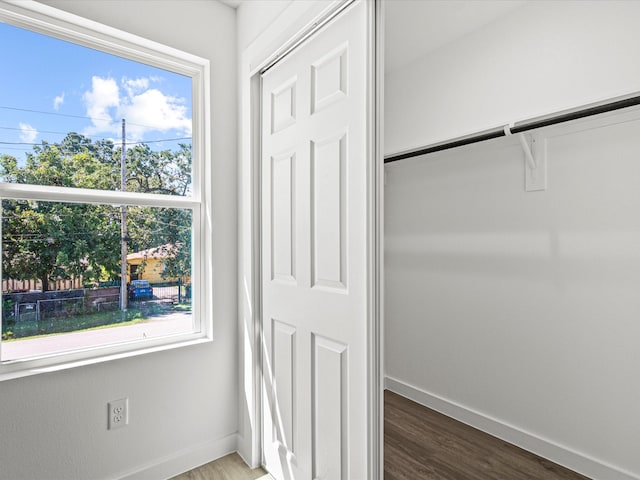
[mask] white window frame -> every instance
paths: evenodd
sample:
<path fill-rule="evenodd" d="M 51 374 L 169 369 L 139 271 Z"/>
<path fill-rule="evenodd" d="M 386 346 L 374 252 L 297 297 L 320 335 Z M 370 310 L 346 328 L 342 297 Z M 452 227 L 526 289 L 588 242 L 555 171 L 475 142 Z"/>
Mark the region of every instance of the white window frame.
<path fill-rule="evenodd" d="M 193 214 L 192 267 L 192 312 L 194 327 L 191 333 L 99 346 L 88 346 L 84 349 L 0 362 L 0 381 L 19 377 L 95 363 L 212 341 L 212 267 L 211 262 L 212 214 L 210 124 L 210 65 L 208 60 L 33 1 L 15 0 L 0 0 L 0 21 L 12 25 L 187 76 L 192 79 L 192 173 L 193 183 L 191 196 L 185 197 L 154 194 L 17 184 L 0 182 L 0 199 L 25 199 L 45 201 L 92 203 L 192 209 Z"/>

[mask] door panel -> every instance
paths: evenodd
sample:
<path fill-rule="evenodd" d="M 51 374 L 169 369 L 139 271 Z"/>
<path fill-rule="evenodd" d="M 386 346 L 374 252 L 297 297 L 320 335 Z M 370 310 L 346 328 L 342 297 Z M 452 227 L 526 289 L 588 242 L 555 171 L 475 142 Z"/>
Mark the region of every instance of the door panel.
<path fill-rule="evenodd" d="M 262 76 L 262 286 L 263 370 L 263 446 L 265 467 L 278 480 L 365 480 L 367 476 L 367 221 L 367 40 L 367 13 L 365 1 L 357 1 Z"/>
<path fill-rule="evenodd" d="M 346 132 L 317 142 L 312 141 L 311 150 L 311 202 L 312 280 L 312 287 L 328 287 L 342 290 L 346 289 L 346 267 L 347 263 L 346 238 L 347 213 L 346 208 Z"/>
<path fill-rule="evenodd" d="M 316 113 L 321 109 L 334 102 L 344 99 L 347 95 L 347 85 L 348 69 L 347 56 L 348 46 L 346 44 L 329 53 L 312 65 L 311 79 L 312 103 L 312 113 Z"/>
<path fill-rule="evenodd" d="M 296 78 L 293 77 L 274 89 L 271 93 L 271 133 L 276 133 L 295 123 L 296 117 Z"/>
<path fill-rule="evenodd" d="M 280 420 L 278 424 L 274 424 L 272 441 L 277 442 L 290 452 L 295 453 L 294 427 L 295 423 L 295 398 L 296 382 L 295 373 L 296 357 L 295 353 L 296 345 L 295 339 L 296 328 L 273 319 L 272 326 L 272 347 L 273 385 L 274 383 L 272 403 L 277 407 L 276 417 Z"/>
<path fill-rule="evenodd" d="M 313 400 L 312 415 L 313 423 L 312 427 L 313 443 L 313 478 L 347 480 L 348 470 L 348 447 L 347 428 L 349 420 L 347 375 L 348 371 L 347 345 L 313 334 Z"/>
<path fill-rule="evenodd" d="M 272 236 L 270 240 L 271 246 L 271 280 L 277 280 L 287 282 L 295 282 L 295 194 L 296 190 L 295 179 L 295 152 L 290 152 L 279 156 L 271 158 L 271 216 L 270 220 Z"/>

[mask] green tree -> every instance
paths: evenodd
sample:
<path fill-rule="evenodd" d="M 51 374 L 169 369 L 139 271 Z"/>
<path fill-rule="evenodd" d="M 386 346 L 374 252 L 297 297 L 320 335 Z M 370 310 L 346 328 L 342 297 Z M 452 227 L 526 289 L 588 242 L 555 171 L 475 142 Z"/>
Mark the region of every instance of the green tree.
<path fill-rule="evenodd" d="M 180 144 L 178 151 L 165 150 L 153 152 L 147 144 L 137 144 L 127 150 L 126 158 L 127 180 L 127 191 L 166 194 L 183 196 L 187 194 L 191 184 L 191 168 L 192 162 L 191 149 L 190 145 Z M 118 154 L 122 150 L 116 149 Z"/>
<path fill-rule="evenodd" d="M 112 253 L 119 250 L 119 227 L 113 213 L 113 207 L 102 205 L 28 201 L 24 200 L 2 200 L 2 247 L 3 274 L 6 278 L 23 279 L 40 279 L 43 290 L 48 290 L 55 279 L 83 276 L 88 280 L 96 280 L 105 273 L 116 272 L 118 263 Z M 72 154 L 64 154 L 59 146 L 45 144 L 34 147 L 33 152 L 28 154 L 25 165 L 21 167 L 13 156 L 0 156 L 0 174 L 6 182 L 68 187 L 110 188 L 109 167 L 96 159 L 84 148 Z"/>
<path fill-rule="evenodd" d="M 4 277 L 18 279 L 40 279 L 44 290 L 48 290 L 55 279 L 83 276 L 86 281 L 117 278 L 120 270 L 120 212 L 116 206 L 18 200 L 2 200 L 2 257 Z M 28 153 L 25 164 L 21 166 L 14 156 L 0 155 L 0 176 L 5 182 L 93 189 L 118 190 L 120 186 L 120 166 L 121 150 L 110 141 L 94 142 L 80 134 L 71 131 L 59 145 L 43 143 Z M 165 245 L 170 251 L 165 263 L 164 277 L 191 275 L 191 214 L 189 210 L 132 206 L 129 210 L 127 226 L 129 250 L 134 251 Z M 128 149 L 126 157 L 127 191 L 185 196 L 191 187 L 191 147 L 181 144 L 178 150 L 152 151 L 147 145 L 141 144 Z"/>
<path fill-rule="evenodd" d="M 24 280 L 37 278 L 41 281 L 43 290 L 49 290 L 53 281 L 58 278 L 65 279 L 82 276 L 88 281 L 102 279 L 106 272 L 109 276 L 114 276 L 119 268 L 119 258 L 113 253 L 119 251 L 120 227 L 113 207 L 87 204 L 76 204 L 53 202 L 39 202 L 20 200 L 2 200 L 2 210 L 3 248 L 2 252 L 3 274 L 6 278 Z"/>

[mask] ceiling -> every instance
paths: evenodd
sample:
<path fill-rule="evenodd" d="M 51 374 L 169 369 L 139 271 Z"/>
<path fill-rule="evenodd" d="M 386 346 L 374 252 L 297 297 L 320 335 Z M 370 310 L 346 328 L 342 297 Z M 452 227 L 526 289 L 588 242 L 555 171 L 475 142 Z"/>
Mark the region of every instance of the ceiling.
<path fill-rule="evenodd" d="M 405 66 L 418 58 L 463 36 L 488 24 L 511 11 L 522 6 L 527 1 L 521 0 L 386 0 L 384 4 L 385 8 L 385 71 L 389 72 Z"/>
<path fill-rule="evenodd" d="M 383 0 L 385 11 L 385 71 L 389 72 L 401 68 L 432 51 L 487 25 L 500 17 L 525 4 L 529 0 Z M 223 3 L 235 8 L 252 0 L 219 0 Z"/>

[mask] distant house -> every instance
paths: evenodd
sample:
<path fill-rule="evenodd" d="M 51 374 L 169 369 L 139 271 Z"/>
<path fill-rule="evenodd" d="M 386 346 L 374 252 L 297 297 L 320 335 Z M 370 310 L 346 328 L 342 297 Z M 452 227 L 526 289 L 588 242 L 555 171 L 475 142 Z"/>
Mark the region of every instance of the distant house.
<path fill-rule="evenodd" d="M 165 260 L 173 256 L 174 244 L 166 244 L 135 252 L 127 255 L 128 273 L 128 282 L 132 280 L 147 280 L 151 283 L 170 282 L 175 282 L 179 278 L 163 277 L 163 273 L 165 268 Z"/>

